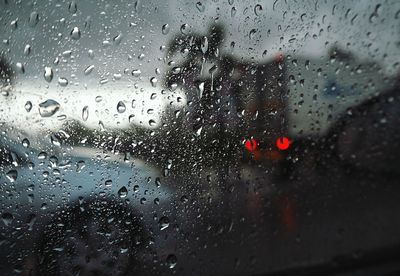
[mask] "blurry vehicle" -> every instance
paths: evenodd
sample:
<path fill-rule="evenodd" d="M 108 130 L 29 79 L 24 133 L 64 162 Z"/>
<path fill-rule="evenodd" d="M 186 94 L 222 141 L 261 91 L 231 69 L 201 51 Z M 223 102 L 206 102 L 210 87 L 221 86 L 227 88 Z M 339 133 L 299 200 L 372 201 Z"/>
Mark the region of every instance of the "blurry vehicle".
<path fill-rule="evenodd" d="M 218 147 L 227 154 L 241 143 L 243 148 L 245 161 L 262 161 L 271 170 L 281 174 L 289 173 L 287 166 L 298 158 L 291 155 L 291 144 L 304 143 L 307 139 L 310 145 L 323 138 L 347 109 L 359 105 L 372 98 L 386 97 L 385 92 L 396 86 L 396 78 L 385 75 L 379 64 L 359 59 L 352 54 L 337 48 L 330 49 L 326 56 L 316 59 L 277 53 L 274 59 L 261 64 L 239 60 L 221 50 L 224 39 L 224 28 L 220 25 L 212 25 L 206 35 L 194 34 L 184 35 L 180 34 L 173 38 L 167 56 L 171 68 L 165 78 L 166 84 L 173 92 L 181 88 L 186 94 L 188 104 L 185 110 L 189 115 L 181 123 L 193 131 L 218 141 Z"/>
<path fill-rule="evenodd" d="M 48 275 L 72 273 L 72 274 L 89 275 L 97 271 L 109 275 L 124 275 L 138 270 L 143 271 L 147 263 L 151 263 L 152 244 L 156 241 L 158 246 L 169 248 L 158 236 L 154 237 L 150 230 L 154 228 L 154 223 L 164 218 L 155 219 L 143 215 L 168 205 L 173 196 L 166 182 L 161 185 L 160 180 L 153 176 L 161 173 L 137 159 L 127 159 L 122 156 L 110 155 L 105 151 L 86 148 L 64 149 L 52 146 L 46 151 L 37 151 L 27 139 L 23 141 L 14 141 L 10 139 L 1 145 L 2 163 L 0 179 L 3 183 L 1 188 L 2 192 L 1 209 L 3 222 L 0 226 L 2 237 L 2 246 L 14 248 L 11 256 L 2 251 L 1 259 L 20 259 L 20 263 L 13 268 L 14 272 L 22 272 L 28 275 Z M 17 231 L 28 231 L 29 235 L 19 236 Z M 160 254 L 164 249 L 157 249 Z M 28 258 L 20 257 L 27 254 Z"/>

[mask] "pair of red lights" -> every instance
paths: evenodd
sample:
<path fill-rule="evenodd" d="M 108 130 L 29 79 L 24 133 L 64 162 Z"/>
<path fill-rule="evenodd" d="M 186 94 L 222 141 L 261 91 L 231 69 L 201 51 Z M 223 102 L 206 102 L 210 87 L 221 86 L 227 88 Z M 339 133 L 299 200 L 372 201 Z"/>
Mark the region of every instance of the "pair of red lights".
<path fill-rule="evenodd" d="M 289 148 L 290 144 L 290 142 L 288 138 L 284 136 L 282 137 L 277 138 L 275 143 L 276 147 L 280 150 L 286 150 Z M 253 138 L 249 139 L 246 139 L 244 146 L 246 147 L 244 148 L 250 152 L 254 152 L 256 150 L 257 146 L 257 141 Z"/>

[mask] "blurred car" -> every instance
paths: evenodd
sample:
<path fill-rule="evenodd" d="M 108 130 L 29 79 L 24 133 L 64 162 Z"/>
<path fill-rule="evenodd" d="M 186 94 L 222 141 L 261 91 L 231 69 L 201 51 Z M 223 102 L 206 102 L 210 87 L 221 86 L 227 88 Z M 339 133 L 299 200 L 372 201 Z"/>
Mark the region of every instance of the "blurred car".
<path fill-rule="evenodd" d="M 36 150 L 25 140 L 22 146 L 20 141 L 9 140 L 7 144 L 2 144 L 2 198 L 1 202 L 2 218 L 1 230 L 2 234 L 2 246 L 12 247 L 14 258 L 33 248 L 30 258 L 24 260 L 14 269 L 27 273 L 31 270 L 34 275 L 54 275 L 54 273 L 91 273 L 95 271 L 109 271 L 105 274 L 124 274 L 132 264 L 146 261 L 145 247 L 149 253 L 150 248 L 157 238 L 151 235 L 150 229 L 158 229 L 158 220 L 148 216 L 157 207 L 167 206 L 173 196 L 167 183 L 162 183 L 154 176 L 159 174 L 157 170 L 136 159 L 129 160 L 98 150 L 87 148 L 76 148 L 71 151 L 55 148 L 40 152 Z M 108 244 L 101 253 L 97 252 L 99 239 Z M 28 235 L 20 238 L 19 231 L 28 231 Z M 163 227 L 168 227 L 168 218 L 164 217 L 165 221 Z M 94 229 L 87 228 L 89 221 Z M 6 253 L 1 258 L 11 258 Z M 157 242 L 157 246 L 163 244 L 162 240 Z"/>

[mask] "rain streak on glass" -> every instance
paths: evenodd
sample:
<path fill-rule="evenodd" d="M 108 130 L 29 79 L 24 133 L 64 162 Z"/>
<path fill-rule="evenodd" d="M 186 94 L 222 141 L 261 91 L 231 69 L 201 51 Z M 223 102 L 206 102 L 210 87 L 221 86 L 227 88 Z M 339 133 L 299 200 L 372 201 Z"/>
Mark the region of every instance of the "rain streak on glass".
<path fill-rule="evenodd" d="M 83 121 L 87 121 L 87 120 L 89 116 L 89 108 L 90 107 L 86 106 L 82 109 L 82 119 Z"/>
<path fill-rule="evenodd" d="M 201 49 L 204 55 L 207 52 L 208 48 L 208 38 L 205 36 L 204 36 L 201 41 Z"/>
<path fill-rule="evenodd" d="M 88 75 L 94 70 L 95 66 L 93 65 L 91 65 L 85 68 L 87 69 L 84 70 L 84 74 L 87 75 Z"/>

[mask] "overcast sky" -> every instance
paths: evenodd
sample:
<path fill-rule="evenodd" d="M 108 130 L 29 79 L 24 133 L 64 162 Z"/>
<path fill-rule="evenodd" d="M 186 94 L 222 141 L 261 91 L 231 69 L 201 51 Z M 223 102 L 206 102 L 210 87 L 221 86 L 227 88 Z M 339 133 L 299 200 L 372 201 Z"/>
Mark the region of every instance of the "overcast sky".
<path fill-rule="evenodd" d="M 142 73 L 141 81 L 146 82 L 154 75 L 156 67 L 162 71 L 165 66 L 163 59 L 165 53 L 159 50 L 161 45 L 166 45 L 171 38 L 180 31 L 182 25 L 187 23 L 189 32 L 206 33 L 208 25 L 216 21 L 222 23 L 227 31 L 225 46 L 228 52 L 231 42 L 235 42 L 233 54 L 240 58 L 259 61 L 270 58 L 280 50 L 286 54 L 316 57 L 326 54 L 328 49 L 334 45 L 345 48 L 364 58 L 379 61 L 390 74 L 399 69 L 398 65 L 400 58 L 399 43 L 400 31 L 400 1 L 298 1 L 288 0 L 266 1 L 220 0 L 204 1 L 169 1 L 158 0 L 120 1 L 77 0 L 75 13 L 70 1 L 23 1 L 19 4 L 11 3 L 5 6 L 4 0 L 0 0 L 0 34 L 2 39 L 1 50 L 8 52 L 4 55 L 15 63 L 20 62 L 25 64 L 25 79 L 39 78 L 42 82 L 44 66 L 54 67 L 56 76 L 63 76 L 72 81 L 88 84 L 104 79 L 112 79 L 114 74 L 123 74 L 124 70 L 140 69 Z M 81 34 L 79 39 L 74 40 L 70 34 L 74 27 L 78 28 Z M 96 66 L 90 76 L 84 76 L 83 70 L 90 65 Z M 23 51 L 28 43 L 31 47 L 31 54 L 26 56 Z M 168 34 L 162 33 L 162 27 L 166 23 L 169 27 Z M 117 35 L 121 36 L 120 44 L 112 40 Z M 17 28 L 12 27 L 12 20 L 17 20 Z M 93 50 L 94 57 L 89 57 L 88 50 Z M 35 11 L 39 18 L 35 26 Z M 58 65 L 53 63 L 58 57 Z M 254 34 L 250 36 L 252 29 Z"/>

